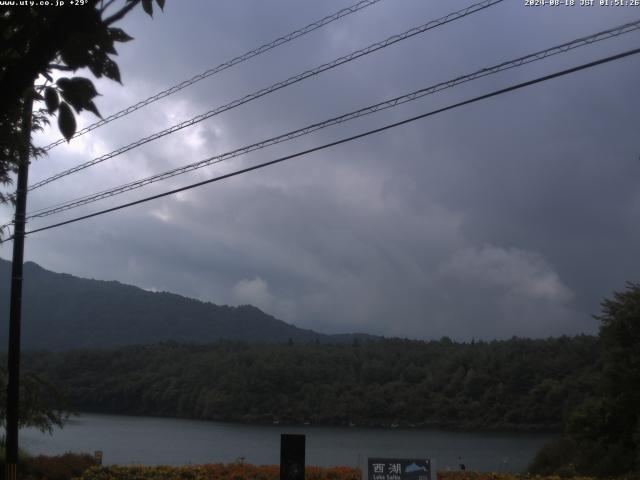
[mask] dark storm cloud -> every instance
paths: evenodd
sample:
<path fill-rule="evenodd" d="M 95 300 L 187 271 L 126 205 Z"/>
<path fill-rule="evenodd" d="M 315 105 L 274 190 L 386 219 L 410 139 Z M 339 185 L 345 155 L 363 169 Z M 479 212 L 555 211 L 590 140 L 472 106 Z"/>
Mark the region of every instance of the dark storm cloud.
<path fill-rule="evenodd" d="M 462 339 L 593 332 L 596 324 L 590 317 L 601 298 L 639 275 L 633 260 L 640 252 L 639 146 L 636 133 L 639 98 L 634 92 L 640 71 L 636 57 L 444 114 L 373 137 L 210 186 L 28 238 L 27 256 L 51 269 L 100 279 L 116 279 L 151 289 L 168 290 L 220 303 L 252 303 L 293 324 L 328 332 L 358 331 L 423 338 L 446 336 Z M 275 93 L 33 193 L 30 202 L 32 209 L 112 186 L 224 151 L 628 21 L 633 8 L 525 8 L 522 1 L 508 0 L 502 4 Z M 127 19 L 125 27 L 137 39 L 120 49 L 125 88 L 100 81 L 101 110 L 107 114 L 344 6 L 350 2 L 194 2 L 167 5 L 167 12 L 150 20 L 140 13 Z M 35 164 L 32 179 L 39 179 L 366 45 L 466 6 L 461 2 L 386 1 L 195 86 L 114 123 Z M 640 39 L 636 33 L 449 90 L 391 111 L 172 180 L 143 191 L 150 194 L 313 146 L 631 47 Z M 107 207 L 142 195 L 142 190 L 98 205 Z"/>

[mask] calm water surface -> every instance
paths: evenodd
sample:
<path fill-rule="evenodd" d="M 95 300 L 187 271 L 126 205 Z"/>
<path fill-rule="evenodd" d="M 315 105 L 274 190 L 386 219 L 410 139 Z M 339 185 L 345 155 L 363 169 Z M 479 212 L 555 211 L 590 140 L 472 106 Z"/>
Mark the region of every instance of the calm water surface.
<path fill-rule="evenodd" d="M 469 469 L 481 471 L 521 471 L 526 468 L 540 446 L 553 436 L 549 434 L 454 432 L 438 430 L 375 429 L 320 427 L 255 426 L 190 420 L 110 415 L 84 414 L 70 419 L 63 429 L 56 429 L 52 435 L 44 434 L 32 429 L 20 430 L 20 446 L 35 454 L 61 454 L 68 451 L 92 453 L 96 450 L 103 450 L 105 464 L 175 465 L 233 461 L 241 457 L 254 464 L 278 464 L 280 433 L 306 434 L 306 461 L 308 465 L 330 466 L 335 465 L 363 466 L 368 456 L 389 457 L 425 457 L 434 459 L 437 469 L 456 469 L 459 455 Z"/>

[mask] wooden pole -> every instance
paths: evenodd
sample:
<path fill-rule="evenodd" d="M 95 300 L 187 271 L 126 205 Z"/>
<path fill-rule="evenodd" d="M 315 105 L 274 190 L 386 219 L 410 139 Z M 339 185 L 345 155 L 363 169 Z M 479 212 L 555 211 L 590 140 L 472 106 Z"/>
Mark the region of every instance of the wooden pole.
<path fill-rule="evenodd" d="M 6 419 L 6 480 L 17 480 L 18 446 L 20 371 L 20 341 L 23 273 L 25 219 L 28 184 L 28 174 L 33 101 L 32 91 L 25 96 L 21 126 L 23 142 L 21 146 L 17 178 L 16 205 L 14 224 L 10 308 L 8 356 L 8 373 Z"/>

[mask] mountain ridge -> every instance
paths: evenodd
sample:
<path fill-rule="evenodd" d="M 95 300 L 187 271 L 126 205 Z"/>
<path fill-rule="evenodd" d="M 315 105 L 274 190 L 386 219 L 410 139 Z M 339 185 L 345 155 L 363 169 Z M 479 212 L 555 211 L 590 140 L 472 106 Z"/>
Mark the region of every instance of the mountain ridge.
<path fill-rule="evenodd" d="M 297 327 L 276 318 L 251 305 L 232 306 L 215 304 L 164 291 L 154 292 L 121 282 L 82 278 L 65 273 L 52 272 L 29 260 L 24 265 L 22 342 L 24 350 L 66 350 L 78 348 L 107 348 L 131 345 L 145 345 L 168 341 L 202 344 L 223 340 L 275 343 L 292 342 L 344 343 L 359 339 L 375 338 L 366 334 L 341 334 L 329 335 Z M 6 307 L 1 317 L 3 321 L 0 330 L 0 350 L 7 344 L 11 262 L 0 258 L 0 298 L 4 298 Z"/>

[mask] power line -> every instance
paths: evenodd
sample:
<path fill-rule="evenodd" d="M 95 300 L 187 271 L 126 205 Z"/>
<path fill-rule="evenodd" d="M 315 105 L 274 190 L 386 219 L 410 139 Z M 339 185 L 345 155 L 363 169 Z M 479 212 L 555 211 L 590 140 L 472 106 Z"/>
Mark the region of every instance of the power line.
<path fill-rule="evenodd" d="M 379 2 L 380 0 L 362 0 L 357 3 L 290 33 L 234 58 L 171 87 L 94 123 L 76 132 L 72 139 L 80 136 L 148 105 L 177 92 L 202 80 L 229 68 L 291 41 L 346 16 Z M 46 152 L 59 145 L 65 143 L 66 139 L 62 138 L 43 147 Z"/>
<path fill-rule="evenodd" d="M 465 17 L 499 3 L 505 0 L 486 0 L 471 5 L 464 9 L 449 14 L 445 16 L 391 37 L 312 69 L 279 82 L 197 116 L 127 145 L 109 153 L 47 178 L 30 186 L 28 190 L 33 190 L 54 181 L 120 155 L 128 151 L 157 139 L 198 123 L 214 116 L 311 77 L 379 50 L 437 27 Z"/>
<path fill-rule="evenodd" d="M 618 26 L 584 37 L 492 66 L 434 85 L 345 114 L 240 148 L 180 167 L 109 189 L 40 209 L 29 213 L 27 219 L 40 218 L 81 206 L 120 194 L 179 175 L 228 160 L 232 158 L 270 146 L 297 138 L 328 127 L 346 122 L 363 116 L 394 107 L 461 84 L 503 71 L 530 63 L 583 46 L 588 45 L 640 29 L 640 20 Z"/>
<path fill-rule="evenodd" d="M 208 184 L 243 174 L 292 159 L 365 137 L 447 111 L 536 84 L 630 56 L 640 53 L 640 48 L 627 51 L 574 67 L 498 90 L 441 108 L 397 122 L 319 146 L 226 174 L 182 187 L 110 208 L 25 232 L 25 234 L 31 234 L 55 228 L 126 208 Z M 10 237 L 0 242 L 1 244 L 14 238 Z"/>

